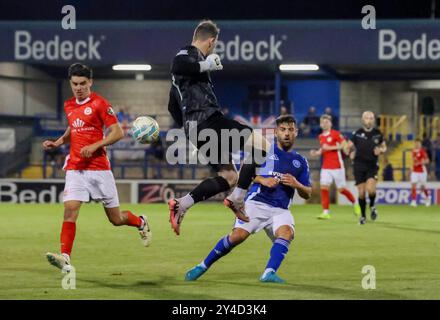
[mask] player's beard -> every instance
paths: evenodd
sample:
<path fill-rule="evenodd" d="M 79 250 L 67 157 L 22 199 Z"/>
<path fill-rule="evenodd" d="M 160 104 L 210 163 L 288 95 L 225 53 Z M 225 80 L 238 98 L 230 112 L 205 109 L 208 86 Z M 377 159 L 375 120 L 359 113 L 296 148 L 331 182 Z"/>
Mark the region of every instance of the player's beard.
<path fill-rule="evenodd" d="M 280 144 L 283 150 L 286 151 L 287 151 L 292 148 L 292 147 L 294 143 L 294 141 L 290 140 L 280 140 Z"/>

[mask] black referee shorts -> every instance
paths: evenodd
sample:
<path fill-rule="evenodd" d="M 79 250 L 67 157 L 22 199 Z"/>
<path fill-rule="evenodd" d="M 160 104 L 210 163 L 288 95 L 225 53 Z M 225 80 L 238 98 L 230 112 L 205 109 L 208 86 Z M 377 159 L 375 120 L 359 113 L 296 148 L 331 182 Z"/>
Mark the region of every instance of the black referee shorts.
<path fill-rule="evenodd" d="M 378 172 L 379 168 L 376 162 L 365 162 L 355 161 L 354 164 L 354 170 L 355 184 L 358 185 L 366 182 L 367 180 L 372 178 L 376 180 L 378 179 Z"/>
<path fill-rule="evenodd" d="M 252 132 L 252 128 L 240 123 L 237 121 L 226 117 L 220 113 L 215 113 L 197 127 L 198 135 L 204 129 L 211 129 L 215 131 L 217 135 L 217 142 L 216 144 L 218 157 L 207 163 L 214 171 L 218 172 L 221 168 L 222 165 L 231 163 L 232 159 L 232 154 L 244 149 L 245 144 Z M 231 130 L 236 129 L 240 133 L 239 137 L 240 141 L 236 140 L 233 142 L 231 137 L 229 137 L 229 147 L 226 152 L 222 152 L 222 140 L 221 133 L 222 129 Z M 199 149 L 210 141 L 209 137 L 206 141 L 197 141 L 197 148 Z M 210 152 L 208 151 L 206 156 L 210 156 Z"/>

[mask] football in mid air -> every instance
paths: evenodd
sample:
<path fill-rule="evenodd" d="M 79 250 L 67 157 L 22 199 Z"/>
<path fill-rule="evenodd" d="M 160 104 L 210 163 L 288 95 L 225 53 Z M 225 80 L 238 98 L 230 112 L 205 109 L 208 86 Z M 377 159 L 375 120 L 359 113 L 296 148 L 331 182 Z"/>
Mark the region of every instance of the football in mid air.
<path fill-rule="evenodd" d="M 159 137 L 160 130 L 159 126 L 157 122 L 154 118 L 147 116 L 140 116 L 135 119 L 132 124 L 131 131 L 132 136 L 138 143 L 143 144 L 147 144 L 152 142 L 158 139 Z"/>

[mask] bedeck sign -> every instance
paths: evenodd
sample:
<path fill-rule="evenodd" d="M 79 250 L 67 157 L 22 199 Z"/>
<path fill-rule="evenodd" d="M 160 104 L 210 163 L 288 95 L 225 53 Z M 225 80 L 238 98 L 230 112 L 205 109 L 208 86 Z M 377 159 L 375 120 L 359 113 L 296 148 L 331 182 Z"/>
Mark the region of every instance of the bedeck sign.
<path fill-rule="evenodd" d="M 14 39 L 14 56 L 15 60 L 20 61 L 32 60 L 39 61 L 43 60 L 56 61 L 60 60 L 62 61 L 77 60 L 82 61 L 86 60 L 90 61 L 95 60 L 101 60 L 101 55 L 98 49 L 101 43 L 100 40 L 95 39 L 94 35 L 89 35 L 83 40 L 72 41 L 70 40 L 60 40 L 60 35 L 55 35 L 52 39 L 45 41 L 33 38 L 31 32 L 24 30 L 19 30 L 15 32 Z"/>
<path fill-rule="evenodd" d="M 406 65 L 410 68 L 425 65 L 436 65 L 440 63 L 440 24 L 434 20 L 378 20 L 376 30 L 363 30 L 360 20 L 328 21 L 216 21 L 221 30 L 216 50 L 223 60 L 225 67 L 229 64 L 268 64 L 274 67 L 281 63 L 305 63 L 351 65 Z M 148 63 L 153 65 L 169 65 L 176 53 L 184 46 L 190 44 L 196 21 L 136 22 L 78 22 L 76 30 L 63 30 L 59 21 L 41 22 L 7 21 L 0 23 L 0 61 L 33 62 L 60 65 L 67 65 L 74 61 L 85 61 L 93 66 L 120 63 Z"/>
<path fill-rule="evenodd" d="M 428 39 L 427 33 L 423 33 L 413 41 L 406 39 L 398 39 L 398 34 L 396 31 L 389 29 L 379 30 L 379 60 L 392 60 L 396 59 L 404 61 L 409 60 L 409 59 L 418 61 L 423 60 L 440 60 L 440 40 L 436 38 L 432 39 Z"/>
<path fill-rule="evenodd" d="M 5 180 L 0 180 L 0 203 L 57 203 L 62 202 L 64 183 L 62 180 L 52 180 L 54 181 L 46 180 L 33 182 L 27 181 L 23 182 L 19 180 L 13 180 L 9 181 Z"/>

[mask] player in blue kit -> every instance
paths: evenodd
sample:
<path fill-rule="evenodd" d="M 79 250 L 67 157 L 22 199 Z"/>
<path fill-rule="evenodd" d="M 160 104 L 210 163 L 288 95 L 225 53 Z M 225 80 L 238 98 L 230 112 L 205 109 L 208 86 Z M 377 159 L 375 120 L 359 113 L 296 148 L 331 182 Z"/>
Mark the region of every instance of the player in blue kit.
<path fill-rule="evenodd" d="M 296 189 L 301 198 L 309 199 L 312 192 L 308 162 L 305 158 L 292 149 L 298 132 L 296 121 L 290 114 L 277 118 L 275 134 L 277 142 L 272 145 L 272 149 L 268 155 L 266 161 L 258 171 L 253 184 L 247 194 L 245 204 L 245 212 L 249 219 L 249 223 L 242 221 L 237 218 L 232 232 L 221 239 L 205 259 L 199 264 L 187 272 L 185 280 L 190 281 L 195 281 L 209 269 L 213 263 L 230 252 L 235 247 L 247 239 L 251 234 L 264 230 L 273 243 L 270 253 L 270 258 L 259 281 L 281 283 L 285 282 L 276 273 L 289 249 L 290 244 L 294 237 L 294 219 L 289 209 Z"/>

